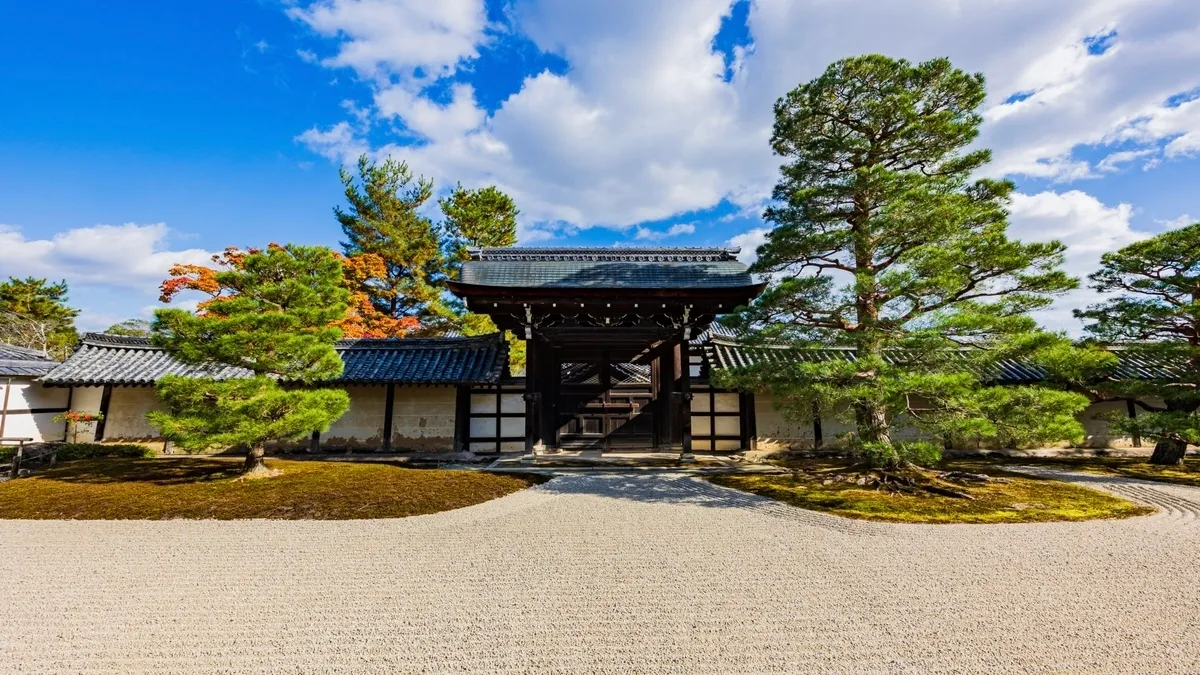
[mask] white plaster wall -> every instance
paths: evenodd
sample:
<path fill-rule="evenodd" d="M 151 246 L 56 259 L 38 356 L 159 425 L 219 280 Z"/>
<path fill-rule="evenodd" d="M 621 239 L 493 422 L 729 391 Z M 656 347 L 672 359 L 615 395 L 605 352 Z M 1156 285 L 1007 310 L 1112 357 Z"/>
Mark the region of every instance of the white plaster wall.
<path fill-rule="evenodd" d="M 328 432 L 322 434 L 321 445 L 333 448 L 348 448 L 377 449 L 382 446 L 382 440 L 386 399 L 386 385 L 374 386 L 348 386 L 344 388 L 350 399 L 350 406 L 346 413 L 332 424 Z"/>
<path fill-rule="evenodd" d="M 147 421 L 146 414 L 151 411 L 164 409 L 154 386 L 141 386 L 137 387 L 113 387 L 109 403 L 108 413 L 104 425 L 104 441 L 138 441 L 161 439 L 161 433 Z"/>
<path fill-rule="evenodd" d="M 65 388 L 53 388 L 45 387 L 29 378 L 21 377 L 0 377 L 0 402 L 7 393 L 7 409 L 11 411 L 41 409 L 66 409 L 69 390 Z M 61 412 L 21 413 L 9 412 L 5 415 L 3 431 L 0 436 L 14 438 L 32 438 L 34 442 L 58 441 L 63 438 L 65 422 L 55 422 L 54 418 Z"/>
<path fill-rule="evenodd" d="M 1125 449 L 1133 447 L 1133 438 L 1110 431 L 1111 420 L 1104 418 L 1114 414 L 1123 418 L 1128 416 L 1127 404 L 1123 401 L 1109 401 L 1105 402 L 1093 403 L 1077 416 L 1085 431 L 1084 447 L 1093 448 L 1116 448 Z M 1152 440 L 1146 439 L 1142 441 L 1142 447 L 1151 447 L 1155 444 Z M 1146 413 L 1145 410 L 1139 407 L 1135 409 L 1138 414 Z M 1154 405 L 1161 405 L 1162 401 L 1146 401 Z"/>
<path fill-rule="evenodd" d="M 754 398 L 757 438 L 761 440 L 769 439 L 794 448 L 811 448 L 814 442 L 813 425 L 811 421 L 799 421 L 785 418 L 783 414 L 774 404 L 773 397 L 769 393 L 755 394 Z"/>
<path fill-rule="evenodd" d="M 451 386 L 429 387 L 398 387 L 396 387 L 393 411 L 393 449 L 398 451 L 409 450 L 453 450 L 455 433 L 456 388 Z"/>

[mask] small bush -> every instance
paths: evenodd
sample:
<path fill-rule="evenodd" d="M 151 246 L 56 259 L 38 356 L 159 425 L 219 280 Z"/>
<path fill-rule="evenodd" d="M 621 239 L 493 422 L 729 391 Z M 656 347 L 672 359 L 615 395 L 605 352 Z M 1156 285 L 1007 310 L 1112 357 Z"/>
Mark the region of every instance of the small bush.
<path fill-rule="evenodd" d="M 868 442 L 858 442 L 852 448 L 855 455 L 873 467 L 884 468 L 894 467 L 907 463 L 919 466 L 933 466 L 942 460 L 942 451 L 937 445 L 923 441 L 911 441 L 896 443 Z"/>
<path fill-rule="evenodd" d="M 144 446 L 136 444 L 110 444 L 88 443 L 66 443 L 59 446 L 57 454 L 57 461 L 118 457 L 131 458 L 151 457 L 155 455 L 154 451 Z"/>

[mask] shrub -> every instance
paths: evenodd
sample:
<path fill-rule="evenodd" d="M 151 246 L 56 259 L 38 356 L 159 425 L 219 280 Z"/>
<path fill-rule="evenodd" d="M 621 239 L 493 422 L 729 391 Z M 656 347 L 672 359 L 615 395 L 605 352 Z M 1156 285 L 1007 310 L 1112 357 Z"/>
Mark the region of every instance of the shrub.
<path fill-rule="evenodd" d="M 57 461 L 118 457 L 131 458 L 151 457 L 155 455 L 154 451 L 144 446 L 136 444 L 110 444 L 88 443 L 65 443 L 58 447 Z"/>
<path fill-rule="evenodd" d="M 933 466 L 942 460 L 942 450 L 935 444 L 923 441 L 911 441 L 898 443 L 864 442 L 859 442 L 853 445 L 852 449 L 855 455 L 873 467 L 882 468 L 891 468 L 905 464 L 911 464 L 919 466 Z"/>

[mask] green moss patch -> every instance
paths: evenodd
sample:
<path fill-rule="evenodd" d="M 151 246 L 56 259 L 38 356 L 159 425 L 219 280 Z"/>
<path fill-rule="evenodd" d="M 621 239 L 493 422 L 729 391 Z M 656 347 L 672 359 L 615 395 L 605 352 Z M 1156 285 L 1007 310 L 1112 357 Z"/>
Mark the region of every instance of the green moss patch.
<path fill-rule="evenodd" d="M 857 519 L 902 523 L 1017 523 L 1121 518 L 1152 513 L 1153 509 L 1095 490 L 1058 481 L 1010 473 L 971 462 L 951 462 L 942 468 L 985 473 L 1005 480 L 974 485 L 955 485 L 953 489 L 971 495 L 969 499 L 930 494 L 899 494 L 886 490 L 860 486 L 851 481 L 833 479 L 854 473 L 854 468 L 845 463 L 815 460 L 811 462 L 789 463 L 794 472 L 790 475 L 719 475 L 708 478 L 716 484 L 772 498 L 799 507 Z"/>
<path fill-rule="evenodd" d="M 97 459 L 65 462 L 29 477 L 0 484 L 0 519 L 314 519 L 321 520 L 395 518 L 434 513 L 481 503 L 525 488 L 543 479 L 532 476 L 502 475 L 476 471 L 415 469 L 376 463 L 267 460 L 268 468 L 282 472 L 273 478 L 246 480 L 236 476 L 243 462 L 240 458 L 176 457 L 148 459 Z"/>

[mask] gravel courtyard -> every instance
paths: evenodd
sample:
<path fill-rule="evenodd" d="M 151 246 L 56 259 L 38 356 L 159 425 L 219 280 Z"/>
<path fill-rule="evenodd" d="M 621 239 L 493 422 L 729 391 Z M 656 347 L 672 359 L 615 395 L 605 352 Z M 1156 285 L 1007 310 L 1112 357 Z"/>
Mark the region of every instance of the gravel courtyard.
<path fill-rule="evenodd" d="M 440 514 L 397 520 L 325 522 L 269 521 L 62 522 L 0 521 L 0 672 L 799 672 L 1200 672 L 1200 489 L 1096 477 L 1076 477 L 1162 507 L 1157 515 L 1121 521 L 1015 525 L 887 525 L 845 520 L 779 504 L 678 475 L 593 475 L 565 477 L 485 504 Z"/>

